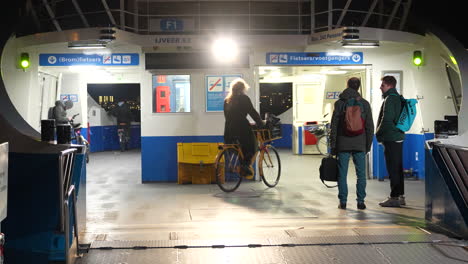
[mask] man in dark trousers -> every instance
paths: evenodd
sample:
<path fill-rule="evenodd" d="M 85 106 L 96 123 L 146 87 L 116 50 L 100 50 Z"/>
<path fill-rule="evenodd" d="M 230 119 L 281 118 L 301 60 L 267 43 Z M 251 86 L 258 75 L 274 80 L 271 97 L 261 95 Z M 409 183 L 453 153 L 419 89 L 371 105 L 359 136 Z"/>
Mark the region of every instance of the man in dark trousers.
<path fill-rule="evenodd" d="M 346 209 L 348 192 L 347 183 L 347 176 L 349 160 L 352 155 L 356 171 L 357 179 L 356 189 L 357 201 L 357 208 L 362 210 L 366 209 L 365 201 L 366 193 L 366 153 L 370 152 L 374 133 L 374 126 L 371 109 L 369 102 L 362 98 L 358 91 L 361 83 L 359 78 L 353 77 L 348 80 L 346 89 L 339 96 L 340 100 L 335 101 L 334 110 L 331 122 L 330 145 L 332 155 L 337 155 L 339 172 L 338 187 L 339 209 Z M 361 117 L 365 120 L 364 127 L 362 134 L 350 136 L 345 133 L 344 122 L 345 115 L 344 113 L 345 105 L 349 99 L 354 99 L 359 101 L 362 105 L 362 112 Z"/>
<path fill-rule="evenodd" d="M 128 149 L 128 144 L 130 140 L 130 130 L 131 122 L 133 118 L 129 105 L 124 100 L 119 102 L 117 106 L 110 111 L 109 114 L 115 116 L 117 119 L 117 124 L 118 130 L 123 128 L 123 135 L 125 139 L 125 143 L 121 147 L 121 151 L 125 150 L 123 149 Z"/>
<path fill-rule="evenodd" d="M 403 164 L 402 160 L 403 152 L 403 141 L 405 138 L 405 133 L 396 128 L 397 121 L 401 112 L 402 106 L 401 100 L 396 88 L 396 79 L 392 76 L 386 76 L 382 78 L 382 83 L 380 87 L 384 100 L 381 107 L 378 120 L 376 136 L 378 142 L 384 145 L 384 153 L 386 165 L 390 180 L 391 191 L 390 196 L 384 201 L 378 204 L 383 207 L 399 207 L 402 205 L 406 205 L 404 194 L 404 187 Z"/>

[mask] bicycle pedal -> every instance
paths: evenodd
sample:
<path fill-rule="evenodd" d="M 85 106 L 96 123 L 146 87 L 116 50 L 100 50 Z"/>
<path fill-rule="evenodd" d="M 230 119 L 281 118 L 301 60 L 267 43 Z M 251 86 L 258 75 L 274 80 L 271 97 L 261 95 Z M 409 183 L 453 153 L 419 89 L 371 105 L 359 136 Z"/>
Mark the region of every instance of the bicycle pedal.
<path fill-rule="evenodd" d="M 244 178 L 250 180 L 254 179 L 254 175 L 247 175 L 243 176 Z"/>

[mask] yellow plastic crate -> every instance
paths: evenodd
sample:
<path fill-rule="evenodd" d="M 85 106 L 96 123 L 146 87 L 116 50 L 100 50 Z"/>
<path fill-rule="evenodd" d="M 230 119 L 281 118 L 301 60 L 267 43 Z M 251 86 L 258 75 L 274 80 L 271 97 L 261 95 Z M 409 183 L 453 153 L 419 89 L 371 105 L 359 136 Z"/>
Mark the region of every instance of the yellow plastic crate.
<path fill-rule="evenodd" d="M 204 165 L 192 164 L 182 163 L 178 163 L 178 184 L 205 184 L 216 183 L 215 168 L 215 164 Z"/>
<path fill-rule="evenodd" d="M 196 143 L 177 143 L 178 163 L 178 184 L 203 184 L 216 183 L 215 170 L 215 159 L 219 151 L 218 146 L 224 143 L 210 143 L 198 142 Z"/>
<path fill-rule="evenodd" d="M 178 163 L 197 164 L 214 164 L 216 156 L 219 150 L 218 146 L 223 144 L 221 143 L 200 143 L 177 143 Z"/>

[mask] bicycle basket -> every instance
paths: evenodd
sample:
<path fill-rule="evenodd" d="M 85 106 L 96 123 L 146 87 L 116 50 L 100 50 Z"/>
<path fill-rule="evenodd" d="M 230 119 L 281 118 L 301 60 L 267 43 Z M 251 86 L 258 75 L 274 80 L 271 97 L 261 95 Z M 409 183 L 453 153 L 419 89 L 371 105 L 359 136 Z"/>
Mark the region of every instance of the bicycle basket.
<path fill-rule="evenodd" d="M 258 141 L 266 142 L 281 138 L 281 126 L 275 126 L 269 129 L 258 129 L 254 130 L 255 133 Z"/>

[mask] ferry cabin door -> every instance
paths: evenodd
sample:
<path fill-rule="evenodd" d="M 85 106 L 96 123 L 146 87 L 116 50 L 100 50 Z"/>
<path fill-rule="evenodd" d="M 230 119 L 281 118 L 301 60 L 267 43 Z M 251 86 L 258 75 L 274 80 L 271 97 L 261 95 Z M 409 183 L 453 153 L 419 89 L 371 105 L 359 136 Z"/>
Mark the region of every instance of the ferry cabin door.
<path fill-rule="evenodd" d="M 58 95 L 59 77 L 54 75 L 42 72 L 39 72 L 38 76 L 39 82 L 40 97 L 41 99 L 38 111 L 36 112 L 38 115 L 38 123 L 40 127 L 41 119 L 48 119 L 48 114 L 49 108 L 55 106 L 55 101 L 59 99 Z"/>
<path fill-rule="evenodd" d="M 303 144 L 304 138 L 304 123 L 310 121 L 323 121 L 323 107 L 324 85 L 323 81 L 318 79 L 313 82 L 303 83 L 295 83 L 293 90 L 293 153 L 298 154 L 315 154 L 316 150 L 308 147 L 305 149 Z"/>

